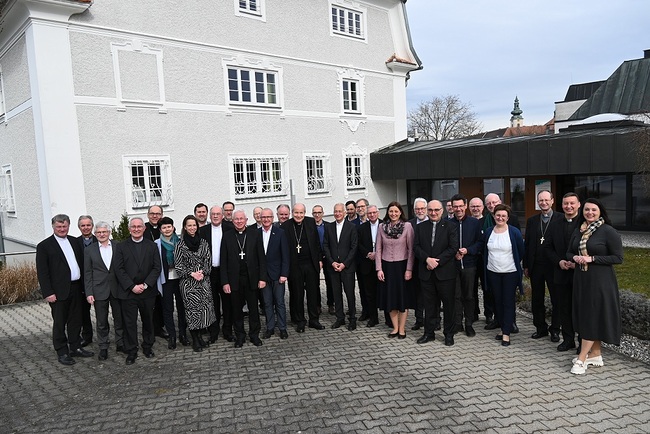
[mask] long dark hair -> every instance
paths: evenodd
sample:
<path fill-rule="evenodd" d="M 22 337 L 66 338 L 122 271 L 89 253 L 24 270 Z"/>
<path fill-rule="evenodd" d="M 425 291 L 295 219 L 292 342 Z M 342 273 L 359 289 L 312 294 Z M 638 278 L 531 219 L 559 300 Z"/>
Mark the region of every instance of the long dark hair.
<path fill-rule="evenodd" d="M 600 212 L 600 216 L 604 219 L 604 223 L 609 225 L 612 226 L 612 223 L 610 219 L 602 202 L 595 198 L 588 198 L 584 203 L 581 210 L 583 215 L 583 220 L 584 218 L 584 206 L 588 203 L 590 203 L 595 205 L 599 208 Z"/>
<path fill-rule="evenodd" d="M 198 228 L 200 227 L 199 223 L 197 219 L 194 215 L 187 215 L 183 220 L 181 233 L 183 234 L 181 235 L 186 235 L 185 227 L 188 220 L 194 220 L 197 226 L 197 231 L 194 236 L 198 236 Z"/>
<path fill-rule="evenodd" d="M 390 221 L 389 215 L 388 212 L 390 208 L 394 206 L 398 208 L 401 214 L 400 215 L 400 219 L 404 222 L 408 221 L 407 220 L 405 214 L 402 207 L 400 203 L 396 201 L 392 201 L 387 207 L 385 216 L 383 220 L 384 223 L 389 223 Z"/>

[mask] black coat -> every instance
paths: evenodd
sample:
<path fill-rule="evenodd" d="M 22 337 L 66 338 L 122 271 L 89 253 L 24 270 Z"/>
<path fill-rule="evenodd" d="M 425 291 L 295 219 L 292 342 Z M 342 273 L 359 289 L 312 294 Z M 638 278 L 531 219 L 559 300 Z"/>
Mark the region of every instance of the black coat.
<path fill-rule="evenodd" d="M 417 225 L 415 229 L 414 251 L 419 270 L 418 271 L 419 278 L 424 281 L 428 280 L 433 272 L 438 280 L 447 280 L 456 278 L 455 255 L 459 248 L 458 228 L 456 224 L 444 218 L 437 223 L 435 237 L 433 246 L 431 246 L 431 237 L 433 228 L 433 224 L 430 220 Z M 439 259 L 439 266 L 433 270 L 427 269 L 426 259 L 430 257 Z"/>
<path fill-rule="evenodd" d="M 44 299 L 49 296 L 55 294 L 58 301 L 67 300 L 70 294 L 71 280 L 71 271 L 65 256 L 54 235 L 53 235 L 40 242 L 37 246 L 36 255 L 37 276 Z M 67 238 L 71 244 L 81 275 L 81 280 L 83 280 L 83 251 L 75 237 L 68 236 Z"/>
<path fill-rule="evenodd" d="M 246 235 L 244 246 L 245 259 L 250 285 L 257 287 L 257 281 L 268 281 L 268 276 L 266 266 L 266 261 L 261 234 L 259 230 L 255 228 L 246 228 L 244 232 Z M 238 231 L 224 231 L 221 247 L 221 265 L 220 269 L 221 283 L 223 285 L 229 284 L 232 292 L 240 289 L 240 283 L 239 279 L 240 271 L 240 248 L 237 239 Z"/>
<path fill-rule="evenodd" d="M 139 255 L 137 252 L 135 242 L 130 237 L 116 245 L 114 252 L 114 260 L 116 276 L 121 288 L 118 292 L 118 298 L 123 299 L 156 297 L 159 293 L 157 289 L 157 280 L 161 272 L 161 266 L 160 255 L 156 244 L 152 241 L 143 237 L 140 248 L 142 249 Z M 136 294 L 132 292 L 134 285 L 146 283 L 148 287 L 140 294 Z"/>

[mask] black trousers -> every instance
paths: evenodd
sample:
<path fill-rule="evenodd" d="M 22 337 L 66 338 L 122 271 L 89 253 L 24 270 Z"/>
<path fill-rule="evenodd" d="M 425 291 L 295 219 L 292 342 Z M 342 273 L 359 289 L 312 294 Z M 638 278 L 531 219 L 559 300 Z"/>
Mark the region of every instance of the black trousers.
<path fill-rule="evenodd" d="M 328 306 L 334 306 L 334 299 L 332 287 L 332 284 L 330 276 L 326 269 L 324 269 L 323 272 L 326 288 L 326 302 Z M 320 289 L 319 292 L 319 299 L 318 303 L 320 307 L 322 305 L 321 300 L 320 293 Z M 324 261 L 323 259 L 323 263 L 325 263 Z"/>
<path fill-rule="evenodd" d="M 92 341 L 93 335 L 93 327 L 91 319 L 91 305 L 85 299 L 85 294 L 82 294 L 84 300 L 81 304 L 82 326 L 81 333 L 81 337 L 87 342 Z"/>
<path fill-rule="evenodd" d="M 258 297 L 258 293 L 257 282 L 250 282 L 247 274 L 240 274 L 239 279 L 240 283 L 239 288 L 232 290 L 231 294 L 233 323 L 235 335 L 238 341 L 244 341 L 246 335 L 244 327 L 244 317 L 242 308 L 246 302 L 249 307 L 249 338 L 259 337 L 261 327 L 259 311 L 257 307 Z"/>
<path fill-rule="evenodd" d="M 142 325 L 142 335 L 143 341 L 142 345 L 143 351 L 148 352 L 152 349 L 155 339 L 153 317 L 154 307 L 158 296 L 154 297 L 121 299 L 121 303 L 124 331 L 124 349 L 127 354 L 137 354 L 138 350 L 138 336 L 137 321 L 139 312 Z"/>
<path fill-rule="evenodd" d="M 359 268 L 359 264 L 357 263 L 356 271 L 357 283 L 359 291 L 359 296 L 362 312 L 362 314 L 369 315 L 369 311 L 368 300 L 367 296 L 365 275 L 360 272 Z"/>
<path fill-rule="evenodd" d="M 530 275 L 531 291 L 531 301 L 533 317 L 533 322 L 538 332 L 546 332 L 549 328 L 546 321 L 545 300 L 545 285 L 548 287 L 552 305 L 552 317 L 550 331 L 560 332 L 561 326 L 559 302 L 559 298 L 556 287 L 553 281 L 554 270 L 552 265 L 546 262 L 535 263 L 532 275 Z"/>
<path fill-rule="evenodd" d="M 455 292 L 455 324 L 459 325 L 463 324 L 463 315 L 465 319 L 464 324 L 470 326 L 474 323 L 475 309 L 476 309 L 474 297 L 474 286 L 476 271 L 476 267 L 462 268 L 458 272 L 458 278 L 456 279 Z"/>
<path fill-rule="evenodd" d="M 153 318 L 154 330 L 155 334 L 159 334 L 164 326 L 164 322 L 163 305 L 162 297 L 159 293 L 155 298 L 155 303 L 153 313 Z"/>
<path fill-rule="evenodd" d="M 423 324 L 424 322 L 424 301 L 422 296 L 421 283 L 420 279 L 414 275 L 412 280 L 416 298 L 415 316 L 416 322 Z"/>
<path fill-rule="evenodd" d="M 305 294 L 307 298 L 307 311 L 311 322 L 319 322 L 318 304 L 320 291 L 319 284 L 319 270 L 315 268 L 311 263 L 292 263 L 290 266 L 289 280 L 290 304 L 290 317 L 292 322 L 298 326 L 303 326 L 307 323 L 304 306 Z"/>
<path fill-rule="evenodd" d="M 348 306 L 350 322 L 356 322 L 356 307 L 355 286 L 354 281 L 355 273 L 347 270 L 340 272 L 335 271 L 330 265 L 327 270 L 330 273 L 330 277 L 332 282 L 335 305 L 336 317 L 339 322 L 345 319 L 345 314 L 342 295 L 344 290 L 346 297 Z"/>
<path fill-rule="evenodd" d="M 559 309 L 563 340 L 566 342 L 575 342 L 575 332 L 572 320 L 572 305 L 573 287 L 572 282 L 565 284 L 555 284 L 559 300 Z"/>
<path fill-rule="evenodd" d="M 89 304 L 83 299 L 82 290 L 82 286 L 80 281 L 75 281 L 71 283 L 70 293 L 67 299 L 63 300 L 58 300 L 50 304 L 53 321 L 52 335 L 54 348 L 59 356 L 74 351 L 80 347 L 80 334 L 82 323 L 82 303 Z"/>
<path fill-rule="evenodd" d="M 372 320 L 378 321 L 378 307 L 377 303 L 378 293 L 378 283 L 377 274 L 373 266 L 369 273 L 362 273 L 363 277 L 364 285 L 364 289 L 366 301 L 366 305 L 365 312 L 369 319 Z"/>
<path fill-rule="evenodd" d="M 453 334 L 454 322 L 455 298 L 455 279 L 439 280 L 432 271 L 429 279 L 425 280 L 421 280 L 421 287 L 424 304 L 425 315 L 424 334 L 433 337 L 437 319 L 439 321 L 438 313 L 440 304 L 442 301 L 443 313 L 443 332 L 445 336 L 450 336 Z"/>
<path fill-rule="evenodd" d="M 177 337 L 174 319 L 174 301 L 175 301 L 178 320 L 178 324 L 179 336 L 186 337 L 187 322 L 186 320 L 184 303 L 180 291 L 180 279 L 174 279 L 168 280 L 163 284 L 163 318 L 166 329 L 171 339 Z"/>
<path fill-rule="evenodd" d="M 226 338 L 233 335 L 233 313 L 232 298 L 231 294 L 227 294 L 223 291 L 220 274 L 220 267 L 213 267 L 210 274 L 213 302 L 216 318 L 214 330 L 210 333 L 218 332 L 220 322 L 223 317 L 222 335 Z"/>
<path fill-rule="evenodd" d="M 95 300 L 94 305 L 96 320 L 97 341 L 99 349 L 108 349 L 110 342 L 109 306 L 112 313 L 116 347 L 124 347 L 124 340 L 121 308 L 119 300 L 110 295 L 108 299 L 104 300 Z"/>

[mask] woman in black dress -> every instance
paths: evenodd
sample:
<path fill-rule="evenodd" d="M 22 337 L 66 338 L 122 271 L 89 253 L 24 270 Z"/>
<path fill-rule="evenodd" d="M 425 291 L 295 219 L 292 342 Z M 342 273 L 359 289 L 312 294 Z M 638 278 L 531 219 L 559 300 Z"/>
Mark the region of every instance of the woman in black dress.
<path fill-rule="evenodd" d="M 601 341 L 620 346 L 621 328 L 620 301 L 617 281 L 613 265 L 623 263 L 623 250 L 620 234 L 612 227 L 604 206 L 596 199 L 588 199 L 583 206 L 583 215 L 585 220 L 572 236 L 566 258 L 576 263 L 576 270 L 574 274 L 573 305 L 573 323 L 575 330 L 581 336 L 581 351 L 578 357 L 574 358 L 571 374 L 584 374 L 589 365 L 603 366 L 601 351 Z"/>

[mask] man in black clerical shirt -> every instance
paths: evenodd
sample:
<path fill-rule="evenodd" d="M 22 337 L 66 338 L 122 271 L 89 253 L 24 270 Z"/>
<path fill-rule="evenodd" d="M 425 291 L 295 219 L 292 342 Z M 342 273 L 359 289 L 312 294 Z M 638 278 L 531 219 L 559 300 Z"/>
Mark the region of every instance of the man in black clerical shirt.
<path fill-rule="evenodd" d="M 293 208 L 293 218 L 286 221 L 281 225 L 288 239 L 290 256 L 289 286 L 290 296 L 290 320 L 295 324 L 297 333 L 303 333 L 307 324 L 304 308 L 304 300 L 306 293 L 309 319 L 309 327 L 319 330 L 325 329 L 319 322 L 319 274 L 322 264 L 320 260 L 322 255 L 317 231 L 314 219 L 305 215 L 305 206 L 301 203 L 296 203 Z"/>
<path fill-rule="evenodd" d="M 81 233 L 81 235 L 76 239 L 82 250 L 98 241 L 92 233 L 94 226 L 93 218 L 89 215 L 83 215 L 78 218 L 78 227 Z M 90 303 L 85 303 L 81 302 L 82 310 L 82 325 L 80 346 L 85 347 L 93 342 L 93 329 L 90 311 L 91 310 Z M 85 301 L 86 296 L 85 289 L 82 293 Z M 82 257 L 81 269 L 84 269 L 83 259 Z"/>

